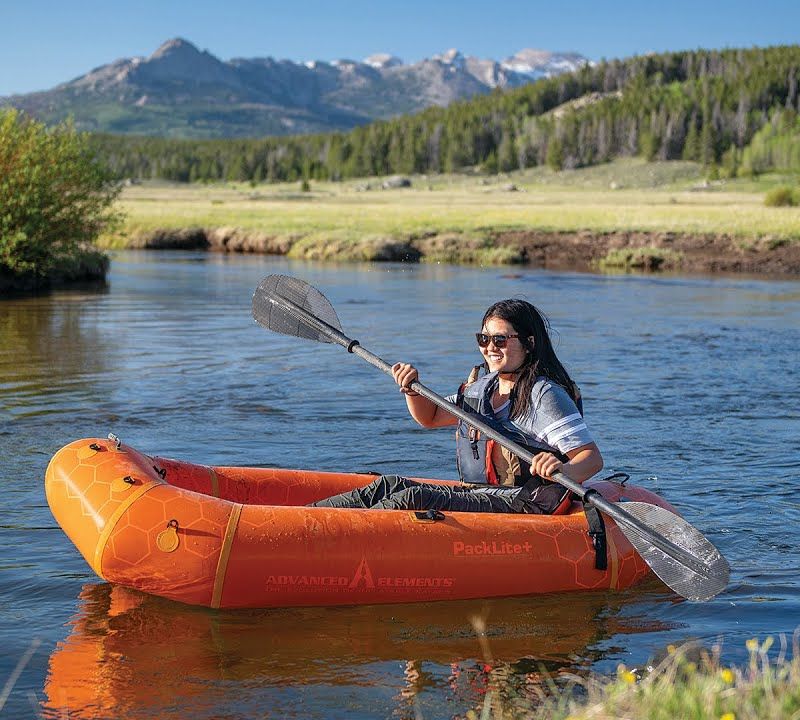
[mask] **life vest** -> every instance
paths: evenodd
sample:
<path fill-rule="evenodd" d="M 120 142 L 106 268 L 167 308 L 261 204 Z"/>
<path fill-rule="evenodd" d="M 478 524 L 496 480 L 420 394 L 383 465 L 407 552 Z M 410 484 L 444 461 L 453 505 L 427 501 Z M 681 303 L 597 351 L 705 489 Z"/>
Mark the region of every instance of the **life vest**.
<path fill-rule="evenodd" d="M 560 486 L 531 473 L 530 465 L 501 446 L 500 450 L 509 467 L 505 477 L 499 477 L 492 459 L 496 444 L 494 440 L 485 438 L 480 432 L 460 419 L 456 429 L 456 457 L 459 474 L 462 482 L 498 485 L 512 485 L 524 488 L 526 496 L 542 495 L 540 505 L 548 513 L 556 514 L 567 510 L 571 501 L 571 493 Z M 569 458 L 555 448 L 545 445 L 526 432 L 510 420 L 501 420 L 496 417 L 491 401 L 499 381 L 497 373 L 489 373 L 477 379 L 478 366 L 458 391 L 456 404 L 466 412 L 477 414 L 484 423 L 533 454 L 544 451 L 551 453 L 566 463 Z"/>

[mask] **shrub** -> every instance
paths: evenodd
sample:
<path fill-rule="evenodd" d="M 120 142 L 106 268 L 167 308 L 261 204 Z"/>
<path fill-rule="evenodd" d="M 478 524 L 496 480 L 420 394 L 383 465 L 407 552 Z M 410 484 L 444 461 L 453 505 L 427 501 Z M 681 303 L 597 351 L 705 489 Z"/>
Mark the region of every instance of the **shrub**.
<path fill-rule="evenodd" d="M 65 123 L 51 129 L 15 110 L 0 112 L 0 280 L 6 287 L 28 289 L 45 287 L 54 282 L 67 282 L 92 276 L 104 277 L 108 266 L 108 260 L 92 247 L 100 233 L 112 229 L 121 219 L 112 208 L 121 186 L 89 150 L 87 136 L 76 132 L 71 123 Z"/>
<path fill-rule="evenodd" d="M 634 248 L 622 248 L 610 249 L 604 258 L 596 262 L 600 270 L 635 270 L 654 271 L 677 267 L 680 263 L 683 257 L 681 253 L 672 250 L 653 247 L 638 247 Z"/>
<path fill-rule="evenodd" d="M 779 207 L 794 206 L 798 204 L 800 200 L 800 191 L 794 190 L 788 186 L 778 186 L 768 191 L 765 196 L 764 204 L 769 207 Z"/>
<path fill-rule="evenodd" d="M 538 717 L 569 718 L 576 720 L 611 720 L 617 718 L 647 718 L 653 720 L 671 720 L 675 718 L 689 718 L 693 720 L 761 720 L 767 718 L 796 718 L 800 712 L 800 659 L 795 635 L 792 658 L 787 657 L 786 647 L 773 659 L 767 654 L 773 643 L 773 637 L 767 637 L 762 644 L 755 637 L 746 641 L 750 656 L 748 665 L 741 667 L 728 667 L 721 663 L 719 647 L 709 651 L 699 646 L 686 645 L 682 648 L 668 647 L 668 655 L 653 667 L 638 671 L 631 671 L 623 665 L 618 666 L 616 679 L 591 679 L 587 684 L 585 700 L 561 701 L 561 708 L 552 703 L 550 714 L 540 713 Z"/>

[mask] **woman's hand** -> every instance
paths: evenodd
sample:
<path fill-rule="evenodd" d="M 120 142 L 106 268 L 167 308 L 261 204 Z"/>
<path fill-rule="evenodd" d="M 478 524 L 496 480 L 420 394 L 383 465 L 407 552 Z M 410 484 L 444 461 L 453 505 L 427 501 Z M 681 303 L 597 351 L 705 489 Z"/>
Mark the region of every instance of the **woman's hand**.
<path fill-rule="evenodd" d="M 551 453 L 542 452 L 534 456 L 531 466 L 531 472 L 551 481 L 553 473 L 559 471 L 574 481 L 581 484 L 603 469 L 603 462 L 602 455 L 594 442 L 566 452 L 569 462 L 563 463 Z"/>
<path fill-rule="evenodd" d="M 409 385 L 418 380 L 418 372 L 414 366 L 407 363 L 395 363 L 392 367 L 392 374 L 395 381 L 400 387 L 400 391 L 408 396 L 414 397 L 419 395 L 411 389 Z"/>
<path fill-rule="evenodd" d="M 550 453 L 546 452 L 542 452 L 534 456 L 531 466 L 532 473 L 546 479 L 552 479 L 552 474 L 561 469 L 563 464 L 557 457 Z"/>

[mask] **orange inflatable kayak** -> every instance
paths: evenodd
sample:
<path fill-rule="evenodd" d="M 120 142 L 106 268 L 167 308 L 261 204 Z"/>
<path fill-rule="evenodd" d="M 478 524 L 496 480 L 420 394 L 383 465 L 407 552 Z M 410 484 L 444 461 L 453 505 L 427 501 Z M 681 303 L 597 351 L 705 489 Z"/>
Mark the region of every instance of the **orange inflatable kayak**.
<path fill-rule="evenodd" d="M 608 562 L 605 570 L 595 569 L 595 553 L 581 504 L 576 503 L 567 515 L 550 516 L 444 512 L 436 521 L 413 511 L 304 507 L 310 502 L 369 483 L 374 476 L 298 470 L 208 466 L 146 455 L 114 439 L 83 439 L 58 450 L 46 472 L 46 495 L 55 518 L 98 576 L 106 580 L 177 601 L 216 608 L 318 606 L 431 601 L 627 588 L 647 577 L 649 569 L 611 519 L 607 519 Z M 609 501 L 638 500 L 675 510 L 655 494 L 636 486 L 590 481 Z"/>

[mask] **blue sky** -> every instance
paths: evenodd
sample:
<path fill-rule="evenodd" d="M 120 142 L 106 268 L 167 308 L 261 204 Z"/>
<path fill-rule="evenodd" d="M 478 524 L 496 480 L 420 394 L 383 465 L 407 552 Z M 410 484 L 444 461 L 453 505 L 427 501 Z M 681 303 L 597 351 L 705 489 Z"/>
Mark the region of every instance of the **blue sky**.
<path fill-rule="evenodd" d="M 117 58 L 151 54 L 164 40 L 180 36 L 224 60 L 234 57 L 271 57 L 296 60 L 360 59 L 377 52 L 389 52 L 410 63 L 454 47 L 469 55 L 502 59 L 525 47 L 577 51 L 593 59 L 621 57 L 653 51 L 794 44 L 800 42 L 800 0 L 671 0 L 657 3 L 646 0 L 551 0 L 545 3 L 538 0 L 364 0 L 224 0 L 140 0 L 122 3 L 107 0 L 0 0 L 0 96 L 49 88 Z"/>

